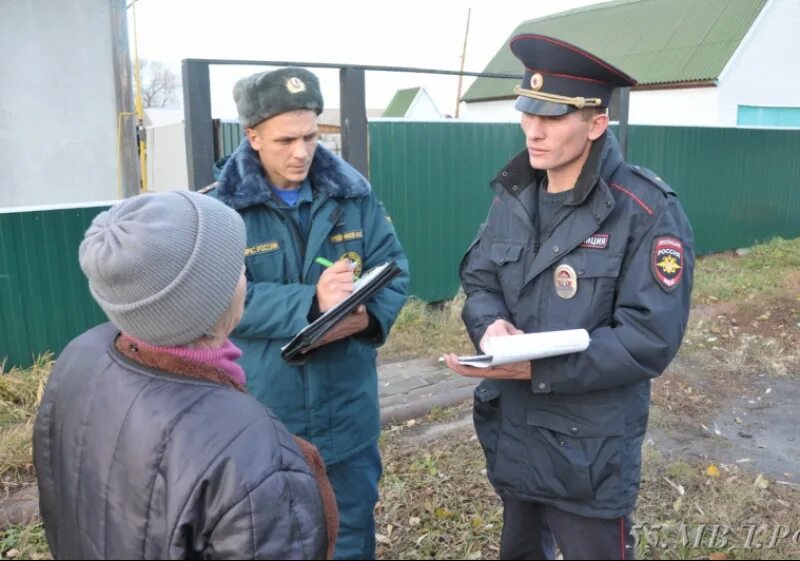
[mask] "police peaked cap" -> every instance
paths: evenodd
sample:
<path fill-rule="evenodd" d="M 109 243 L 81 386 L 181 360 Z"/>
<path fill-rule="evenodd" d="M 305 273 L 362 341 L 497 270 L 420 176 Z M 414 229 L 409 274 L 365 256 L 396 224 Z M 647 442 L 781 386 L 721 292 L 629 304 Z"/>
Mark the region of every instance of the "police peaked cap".
<path fill-rule="evenodd" d="M 558 39 L 536 34 L 522 34 L 511 39 L 510 47 L 514 55 L 523 63 L 525 70 L 522 84 L 514 89 L 519 96 L 515 106 L 517 110 L 534 115 L 551 116 L 564 115 L 585 107 L 607 108 L 614 88 L 635 86 L 636 80 L 619 69 L 578 47 Z"/>

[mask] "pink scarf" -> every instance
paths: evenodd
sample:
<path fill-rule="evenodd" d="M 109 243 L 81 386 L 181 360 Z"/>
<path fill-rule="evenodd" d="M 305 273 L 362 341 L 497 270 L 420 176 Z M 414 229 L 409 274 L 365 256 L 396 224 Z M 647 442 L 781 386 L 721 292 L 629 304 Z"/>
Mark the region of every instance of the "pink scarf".
<path fill-rule="evenodd" d="M 242 356 L 242 351 L 228 339 L 222 347 L 218 348 L 163 347 L 151 345 L 132 337 L 140 348 L 152 351 L 164 353 L 196 363 L 207 365 L 224 372 L 235 382 L 242 386 L 246 385 L 246 376 L 244 371 L 236 361 Z"/>

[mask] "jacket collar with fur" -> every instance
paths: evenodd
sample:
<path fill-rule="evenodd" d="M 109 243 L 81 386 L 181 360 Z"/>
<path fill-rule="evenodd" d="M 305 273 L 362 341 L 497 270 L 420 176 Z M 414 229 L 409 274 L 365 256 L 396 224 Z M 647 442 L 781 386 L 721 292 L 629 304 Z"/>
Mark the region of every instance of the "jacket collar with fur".
<path fill-rule="evenodd" d="M 244 140 L 225 162 L 218 177 L 215 194 L 220 201 L 237 210 L 269 202 L 275 199 L 266 181 L 264 170 L 257 153 L 251 148 L 248 139 Z M 325 193 L 333 197 L 350 199 L 364 197 L 370 193 L 371 187 L 367 179 L 348 163 L 322 146 L 318 144 L 309 172 L 309 178 L 315 192 Z"/>
<path fill-rule="evenodd" d="M 205 364 L 195 362 L 179 357 L 155 350 L 140 348 L 136 341 L 124 333 L 120 333 L 114 341 L 114 348 L 129 360 L 152 369 L 176 375 L 214 383 L 231 387 L 245 394 L 245 388 L 234 380 L 224 371 Z"/>

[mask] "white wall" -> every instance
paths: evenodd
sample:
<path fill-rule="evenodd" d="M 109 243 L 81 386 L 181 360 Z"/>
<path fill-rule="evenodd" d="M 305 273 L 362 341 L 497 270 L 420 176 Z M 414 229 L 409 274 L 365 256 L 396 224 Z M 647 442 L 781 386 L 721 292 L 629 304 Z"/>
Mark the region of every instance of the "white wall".
<path fill-rule="evenodd" d="M 718 125 L 718 92 L 716 87 L 631 92 L 629 120 L 630 124 L 709 126 Z M 519 122 L 521 113 L 514 108 L 515 99 L 464 104 L 460 118 L 469 121 L 507 122 Z"/>
<path fill-rule="evenodd" d="M 463 120 L 470 121 L 501 122 L 520 122 L 520 112 L 514 108 L 515 100 L 498 100 L 495 101 L 464 103 L 461 107 L 459 118 Z"/>
<path fill-rule="evenodd" d="M 417 94 L 409 108 L 406 114 L 406 118 L 414 120 L 435 120 L 444 118 L 436 106 L 434 101 L 423 88 Z"/>
<path fill-rule="evenodd" d="M 176 190 L 188 190 L 189 186 L 185 136 L 185 131 L 183 123 L 176 123 L 168 125 L 147 128 L 147 159 L 148 191 L 159 192 L 164 192 Z"/>
<path fill-rule="evenodd" d="M 800 59 L 797 52 L 800 45 L 800 0 L 770 0 L 762 11 L 756 23 L 720 77 L 720 110 L 722 121 L 734 127 L 737 121 L 738 105 L 746 105 L 776 107 L 800 107 Z"/>
<path fill-rule="evenodd" d="M 0 5 L 0 159 L 0 207 L 69 203 L 116 199 L 117 195 L 116 153 L 117 101 L 114 70 L 114 36 L 112 30 L 112 9 L 110 0 L 1 0 Z"/>
<path fill-rule="evenodd" d="M 695 88 L 660 90 L 633 91 L 630 96 L 629 123 L 633 124 L 650 125 L 697 126 L 719 126 L 719 92 L 717 87 Z"/>

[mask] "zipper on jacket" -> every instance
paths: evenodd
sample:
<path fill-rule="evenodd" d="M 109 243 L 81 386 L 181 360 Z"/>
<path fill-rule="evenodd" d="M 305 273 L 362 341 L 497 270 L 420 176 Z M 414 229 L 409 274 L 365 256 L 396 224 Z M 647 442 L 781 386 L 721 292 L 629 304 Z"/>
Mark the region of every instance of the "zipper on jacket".
<path fill-rule="evenodd" d="M 288 226 L 296 243 L 296 247 L 300 257 L 299 272 L 300 282 L 304 284 L 305 280 L 304 272 L 306 247 L 309 240 L 303 237 L 294 219 L 285 213 L 283 209 L 277 206 L 273 206 Z M 318 199 L 315 198 L 309 211 L 309 238 L 313 227 L 314 219 L 316 212 L 328 198 L 323 195 Z"/>
<path fill-rule="evenodd" d="M 287 224 L 295 241 L 295 246 L 296 254 L 299 258 L 299 274 L 300 282 L 304 283 L 304 270 L 305 248 L 306 242 L 303 238 L 295 221 L 289 216 L 279 207 L 275 206 L 274 208 L 279 214 L 284 223 Z"/>
<path fill-rule="evenodd" d="M 303 379 L 305 408 L 306 410 L 306 425 L 309 437 L 310 439 L 313 429 L 312 424 L 311 409 L 310 386 L 310 379 L 308 363 L 307 362 L 301 365 Z"/>
<path fill-rule="evenodd" d="M 304 270 L 305 248 L 306 242 L 303 238 L 295 221 L 289 216 L 280 207 L 274 206 L 273 209 L 277 211 L 283 222 L 288 225 L 292 235 L 296 242 L 296 256 L 300 257 L 299 266 L 299 273 L 300 283 L 304 285 Z M 308 364 L 306 362 L 300 366 L 303 378 L 303 386 L 306 415 L 306 425 L 310 438 L 312 429 L 311 422 L 310 383 L 309 384 L 310 377 Z"/>

